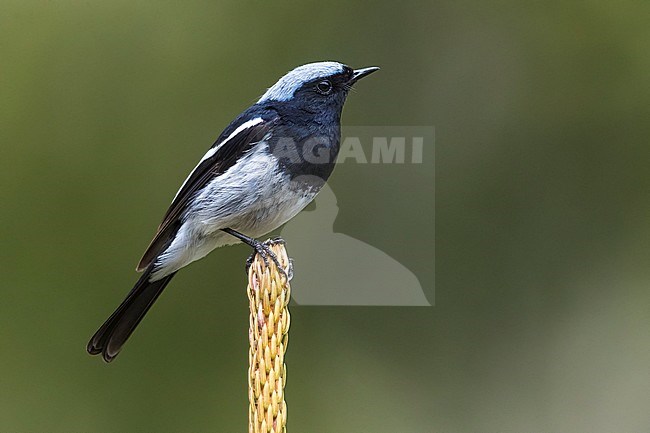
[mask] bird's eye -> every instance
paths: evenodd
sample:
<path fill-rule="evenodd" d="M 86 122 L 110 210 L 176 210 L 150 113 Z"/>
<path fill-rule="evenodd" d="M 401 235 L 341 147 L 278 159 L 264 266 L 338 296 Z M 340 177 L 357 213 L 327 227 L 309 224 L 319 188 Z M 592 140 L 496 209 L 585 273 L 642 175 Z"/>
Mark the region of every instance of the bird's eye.
<path fill-rule="evenodd" d="M 316 86 L 317 91 L 322 94 L 325 95 L 329 94 L 332 90 L 332 86 L 331 82 L 327 80 L 324 80 L 319 82 Z"/>

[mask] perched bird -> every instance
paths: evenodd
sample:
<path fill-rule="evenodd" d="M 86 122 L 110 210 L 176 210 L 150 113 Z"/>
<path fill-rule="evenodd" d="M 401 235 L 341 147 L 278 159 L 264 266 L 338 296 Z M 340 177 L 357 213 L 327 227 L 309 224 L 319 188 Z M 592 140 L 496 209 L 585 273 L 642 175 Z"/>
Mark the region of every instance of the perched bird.
<path fill-rule="evenodd" d="M 125 299 L 88 342 L 87 350 L 90 355 L 101 354 L 106 363 L 113 360 L 143 317 L 178 270 L 203 257 L 217 247 L 242 242 L 246 243 L 264 258 L 277 259 L 266 245 L 255 239 L 279 227 L 300 212 L 316 195 L 333 170 L 340 145 L 340 116 L 348 93 L 355 82 L 380 68 L 370 67 L 356 70 L 337 62 L 318 62 L 297 67 L 278 80 L 257 102 L 242 113 L 224 130 L 187 178 L 174 198 L 153 239 L 136 268 L 142 275 Z"/>

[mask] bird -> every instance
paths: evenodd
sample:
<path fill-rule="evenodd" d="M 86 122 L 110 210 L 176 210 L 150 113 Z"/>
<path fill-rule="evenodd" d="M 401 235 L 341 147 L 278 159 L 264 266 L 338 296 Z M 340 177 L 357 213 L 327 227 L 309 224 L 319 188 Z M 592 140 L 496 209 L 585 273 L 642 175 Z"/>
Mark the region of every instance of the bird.
<path fill-rule="evenodd" d="M 174 276 L 180 269 L 203 257 L 216 248 L 241 242 L 246 243 L 265 259 L 269 257 L 279 265 L 275 256 L 266 243 L 256 240 L 286 223 L 311 202 L 332 173 L 340 147 L 341 115 L 346 98 L 355 82 L 380 69 L 375 66 L 355 69 L 336 61 L 322 61 L 299 66 L 284 75 L 261 96 L 258 101 L 245 110 L 227 126 L 191 172 L 174 197 L 153 238 L 135 269 L 142 274 L 123 301 L 91 338 L 86 348 L 89 355 L 100 355 L 107 364 L 114 360 L 145 315 Z"/>

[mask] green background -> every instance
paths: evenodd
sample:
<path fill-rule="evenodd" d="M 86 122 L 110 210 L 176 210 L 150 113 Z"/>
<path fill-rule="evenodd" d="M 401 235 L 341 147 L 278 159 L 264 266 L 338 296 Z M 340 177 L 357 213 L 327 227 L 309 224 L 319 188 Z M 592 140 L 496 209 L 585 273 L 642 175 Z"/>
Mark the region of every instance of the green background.
<path fill-rule="evenodd" d="M 425 150 L 423 166 L 345 164 L 337 169 L 331 181 L 340 209 L 335 229 L 384 250 L 418 275 L 433 308 L 293 307 L 288 363 L 289 432 L 436 432 L 455 433 L 640 432 L 650 430 L 647 403 L 650 399 L 650 266 L 650 169 L 649 3 L 644 1 L 499 2 L 267 2 L 1 1 L 0 10 L 0 431 L 9 433 L 242 432 L 247 429 L 247 304 L 242 267 L 249 250 L 242 246 L 221 249 L 178 275 L 113 365 L 85 355 L 85 342 L 121 299 L 137 277 L 133 270 L 175 190 L 224 126 L 287 70 L 310 61 L 335 59 L 357 66 L 380 65 L 383 70 L 361 83 L 346 103 L 344 125 L 432 125 L 436 128 L 434 196 L 432 147 Z"/>

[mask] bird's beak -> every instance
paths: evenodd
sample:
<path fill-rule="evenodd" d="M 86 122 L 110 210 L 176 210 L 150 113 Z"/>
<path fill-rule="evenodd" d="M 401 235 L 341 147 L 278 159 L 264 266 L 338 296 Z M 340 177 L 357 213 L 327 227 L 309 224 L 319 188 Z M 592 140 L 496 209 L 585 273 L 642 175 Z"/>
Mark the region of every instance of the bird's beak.
<path fill-rule="evenodd" d="M 380 69 L 379 67 L 365 67 L 367 68 L 358 69 L 354 70 L 352 78 L 350 81 L 350 84 L 354 83 L 360 79 Z"/>

